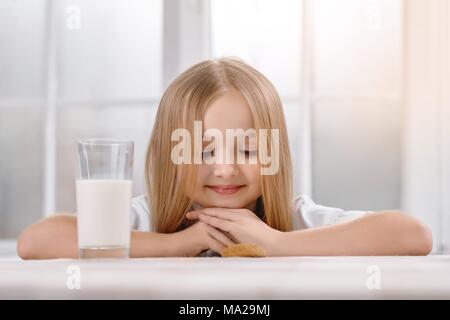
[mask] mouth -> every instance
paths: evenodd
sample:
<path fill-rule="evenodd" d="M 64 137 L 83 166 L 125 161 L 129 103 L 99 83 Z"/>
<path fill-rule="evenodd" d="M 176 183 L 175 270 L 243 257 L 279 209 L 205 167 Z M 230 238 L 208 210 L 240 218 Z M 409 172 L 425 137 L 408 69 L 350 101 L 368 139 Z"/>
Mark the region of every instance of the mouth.
<path fill-rule="evenodd" d="M 206 187 L 219 194 L 224 195 L 229 195 L 233 194 L 237 192 L 243 187 L 246 185 L 206 185 Z"/>

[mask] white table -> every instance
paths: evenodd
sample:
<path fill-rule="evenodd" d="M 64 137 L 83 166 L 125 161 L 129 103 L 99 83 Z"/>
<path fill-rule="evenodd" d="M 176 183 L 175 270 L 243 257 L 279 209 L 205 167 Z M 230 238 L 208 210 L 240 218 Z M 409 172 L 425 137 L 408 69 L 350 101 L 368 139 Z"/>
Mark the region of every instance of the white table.
<path fill-rule="evenodd" d="M 426 257 L 292 257 L 270 258 L 159 258 L 120 260 L 94 260 L 86 261 L 65 259 L 33 261 L 23 261 L 11 259 L 0 260 L 0 299 L 22 298 L 27 299 L 159 299 L 367 299 L 450 299 L 450 256 L 428 256 Z M 80 289 L 75 288 L 80 283 Z"/>

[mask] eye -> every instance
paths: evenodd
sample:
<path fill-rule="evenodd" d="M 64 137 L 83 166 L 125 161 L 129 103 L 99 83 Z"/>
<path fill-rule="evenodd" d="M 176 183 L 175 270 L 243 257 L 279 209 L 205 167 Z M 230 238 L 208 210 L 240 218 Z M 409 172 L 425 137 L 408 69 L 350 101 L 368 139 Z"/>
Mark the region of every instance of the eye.
<path fill-rule="evenodd" d="M 209 150 L 205 151 L 202 154 L 203 159 L 212 157 L 213 155 L 214 157 L 214 149 Z"/>
<path fill-rule="evenodd" d="M 257 150 L 241 150 L 241 153 L 244 153 L 246 157 L 252 157 L 257 155 Z"/>

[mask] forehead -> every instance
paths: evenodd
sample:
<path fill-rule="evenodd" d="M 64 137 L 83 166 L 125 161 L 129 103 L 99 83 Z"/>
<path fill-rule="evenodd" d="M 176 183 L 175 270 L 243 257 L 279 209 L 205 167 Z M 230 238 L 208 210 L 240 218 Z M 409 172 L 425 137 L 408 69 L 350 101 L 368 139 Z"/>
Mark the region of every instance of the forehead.
<path fill-rule="evenodd" d="M 242 95 L 237 90 L 230 90 L 213 101 L 208 107 L 205 114 L 205 118 L 203 120 L 204 130 L 214 128 L 225 131 L 225 129 L 237 129 L 241 128 L 245 130 L 254 127 L 253 118 L 250 108 Z"/>

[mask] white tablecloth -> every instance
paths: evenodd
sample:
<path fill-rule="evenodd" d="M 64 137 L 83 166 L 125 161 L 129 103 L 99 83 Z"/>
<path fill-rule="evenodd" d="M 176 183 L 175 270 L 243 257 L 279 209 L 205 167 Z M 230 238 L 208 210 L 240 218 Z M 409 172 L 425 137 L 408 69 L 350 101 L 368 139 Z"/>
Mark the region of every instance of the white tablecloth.
<path fill-rule="evenodd" d="M 63 259 L 34 261 L 0 260 L 0 299 L 26 299 L 215 299 L 349 299 L 386 299 L 401 298 L 450 299 L 450 256 L 428 256 L 426 257 L 290 257 L 268 258 L 158 258 L 119 260 L 93 260 L 87 261 Z"/>

